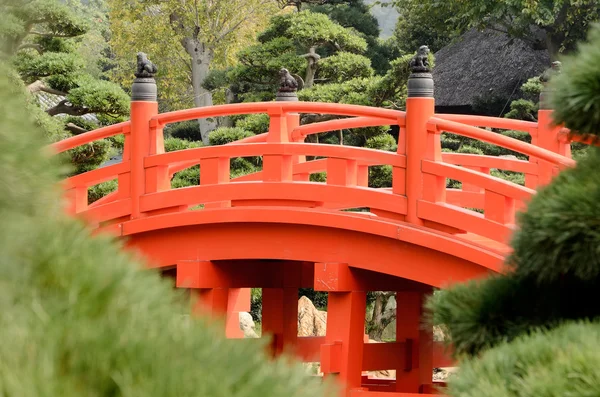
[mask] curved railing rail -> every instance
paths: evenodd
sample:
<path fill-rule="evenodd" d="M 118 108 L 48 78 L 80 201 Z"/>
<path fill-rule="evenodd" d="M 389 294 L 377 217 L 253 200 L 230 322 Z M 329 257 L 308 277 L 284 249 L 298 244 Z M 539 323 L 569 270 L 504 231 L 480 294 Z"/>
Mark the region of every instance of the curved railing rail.
<path fill-rule="evenodd" d="M 510 137 L 454 121 L 431 117 L 427 125 L 428 140 L 433 146 L 429 148 L 429 158 L 423 159 L 422 168 L 424 184 L 434 190 L 419 202 L 418 213 L 420 218 L 459 229 L 465 232 L 485 237 L 500 243 L 505 243 L 514 228 L 515 214 L 517 208 L 522 208 L 526 202 L 535 192 L 534 190 L 488 174 L 492 165 L 500 167 L 507 161 L 513 169 L 524 173 L 536 171 L 533 165 L 528 162 L 498 158 L 482 158 L 488 163 L 478 165 L 486 168 L 487 172 L 478 171 L 437 160 L 443 158 L 439 146 L 439 133 L 448 132 L 499 146 L 546 162 L 557 168 L 571 167 L 576 163 L 569 158 Z M 474 189 L 453 192 L 452 202 L 447 201 L 445 179 L 455 179 Z M 463 165 L 476 166 L 475 159 L 482 157 L 470 155 L 464 156 L 451 155 L 456 160 L 463 159 Z M 472 210 L 468 210 L 463 207 L 469 207 L 483 210 L 483 214 Z"/>
<path fill-rule="evenodd" d="M 538 185 L 562 167 L 575 164 L 567 156 L 481 128 L 507 129 L 528 132 L 532 137 L 532 142 L 539 143 L 540 130 L 549 131 L 544 124 L 501 118 L 461 115 L 437 115 L 424 122 L 428 144 L 426 153 L 406 153 L 411 132 L 407 130 L 407 113 L 393 110 L 341 104 L 296 102 L 263 102 L 197 108 L 160 114 L 149 112 L 145 123 L 136 120 L 135 128 L 144 130 L 143 151 L 133 137 L 137 132 L 130 121 L 79 135 L 52 145 L 55 152 L 63 152 L 88 143 L 120 134 L 125 134 L 124 160 L 120 163 L 69 178 L 65 184 L 75 213 L 84 213 L 98 224 L 117 222 L 137 217 L 184 210 L 202 204 L 204 208 L 261 204 L 328 208 L 334 210 L 369 208 L 374 215 L 403 222 L 410 211 L 406 185 L 408 173 L 422 173 L 423 179 L 416 215 L 428 226 L 458 234 L 472 233 L 504 244 L 513 227 L 515 211 L 523 207 Z M 269 132 L 221 146 L 200 148 L 164 153 L 162 130 L 166 124 L 199 118 L 266 112 L 270 118 Z M 400 137 L 396 153 L 339 145 L 323 145 L 303 143 L 307 136 L 325 132 L 386 125 L 399 125 Z M 493 144 L 529 156 L 529 161 L 513 158 L 441 152 L 439 135 L 444 131 Z M 229 162 L 232 158 L 263 156 L 263 170 L 232 179 L 229 174 Z M 369 166 L 390 166 L 393 174 L 393 187 L 376 190 L 368 187 Z M 199 165 L 201 170 L 199 186 L 171 190 L 170 181 L 174 174 L 187 168 Z M 118 190 L 92 204 L 87 205 L 87 188 L 112 179 L 118 179 Z M 492 169 L 523 173 L 527 182 L 524 187 L 490 175 Z M 301 113 L 335 115 L 335 119 L 304 125 L 299 123 Z M 421 156 L 420 170 L 407 170 L 407 156 Z M 309 183 L 310 174 L 326 172 L 326 183 Z M 446 179 L 462 181 L 462 189 L 446 189 Z M 554 135 L 555 141 L 564 140 L 565 131 L 557 128 Z M 315 156 L 316 160 L 306 161 L 306 156 Z"/>

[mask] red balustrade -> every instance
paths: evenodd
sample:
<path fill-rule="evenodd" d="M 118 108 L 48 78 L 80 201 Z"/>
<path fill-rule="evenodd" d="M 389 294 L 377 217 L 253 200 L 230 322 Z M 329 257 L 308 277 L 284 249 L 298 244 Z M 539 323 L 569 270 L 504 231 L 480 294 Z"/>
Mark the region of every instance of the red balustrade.
<path fill-rule="evenodd" d="M 292 102 L 249 103 L 198 108 L 159 114 L 156 102 L 133 101 L 131 121 L 85 133 L 51 145 L 57 153 L 119 134 L 125 134 L 123 162 L 71 177 L 64 182 L 71 213 L 84 217 L 99 231 L 127 237 L 127 246 L 148 256 L 149 266 L 176 269 L 177 286 L 195 291 L 195 312 L 226 315 L 226 332 L 229 337 L 240 337 L 235 314 L 249 309 L 247 287 L 263 287 L 263 332 L 272 335 L 271 354 L 290 352 L 305 361 L 319 361 L 326 377 L 334 376 L 343 383 L 344 395 L 358 397 L 405 397 L 437 393 L 431 378 L 433 367 L 450 363 L 432 339 L 432 332 L 420 326 L 424 314 L 421 304 L 434 287 L 500 272 L 517 211 L 524 208 L 537 187 L 548 182 L 562 168 L 572 166 L 566 130 L 550 125 L 550 111 L 540 111 L 539 123 L 466 115 L 435 115 L 433 98 L 408 98 L 406 112 L 344 104 Z M 170 152 L 164 152 L 163 131 L 166 124 L 201 118 L 265 112 L 270 118 L 269 132 L 228 144 Z M 329 131 L 396 124 L 400 129 L 397 153 L 350 146 L 304 143 L 306 136 Z M 364 343 L 364 317 L 367 291 L 397 291 L 396 341 L 383 344 Z M 309 287 L 329 293 L 327 336 L 302 338 L 297 336 L 297 289 Z M 528 156 L 528 160 L 441 152 L 441 133 L 451 133 L 497 145 Z M 230 179 L 230 161 L 236 157 L 263 157 L 262 171 Z M 379 189 L 368 187 L 369 166 L 391 166 L 393 186 Z M 200 185 L 176 189 L 171 188 L 172 174 L 199 164 Z M 88 206 L 88 188 L 116 178 L 118 190 Z M 526 187 L 490 175 L 492 168 L 525 174 Z M 531 135 L 531 145 L 479 127 L 525 131 Z M 342 118 L 300 126 L 301 113 L 331 114 Z M 395 380 L 370 379 L 362 372 L 395 368 Z M 326 183 L 310 182 L 310 174 L 326 172 Z M 447 178 L 462 182 L 462 189 L 446 189 Z M 356 208 L 367 208 L 369 212 L 355 212 Z"/>

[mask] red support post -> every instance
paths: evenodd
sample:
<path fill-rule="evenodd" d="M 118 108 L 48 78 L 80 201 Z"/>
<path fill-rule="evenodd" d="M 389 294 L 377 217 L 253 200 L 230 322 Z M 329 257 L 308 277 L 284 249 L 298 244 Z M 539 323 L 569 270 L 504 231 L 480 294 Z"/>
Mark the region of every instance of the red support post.
<path fill-rule="evenodd" d="M 298 310 L 298 288 L 290 287 L 284 288 L 263 288 L 262 293 L 262 331 L 263 335 L 270 335 L 272 339 L 271 342 L 271 353 L 276 356 L 288 351 L 293 352 L 295 348 L 298 330 L 297 328 Z"/>
<path fill-rule="evenodd" d="M 426 329 L 422 326 L 423 322 L 423 306 L 425 294 L 418 292 L 407 292 L 399 291 L 396 296 L 397 308 L 396 341 L 405 343 L 405 352 L 406 356 L 404 368 L 397 368 L 396 377 L 396 391 L 404 393 L 421 393 L 431 389 L 433 373 L 433 329 Z"/>
<path fill-rule="evenodd" d="M 293 164 L 291 155 L 265 155 L 263 158 L 263 180 L 268 182 L 291 181 L 293 178 Z M 288 128 L 288 115 L 280 108 L 269 113 L 270 119 L 270 124 L 267 139 L 267 143 L 285 143 L 290 142 L 290 131 Z"/>
<path fill-rule="evenodd" d="M 417 210 L 418 201 L 422 199 L 424 189 L 432 188 L 424 184 L 421 164 L 427 153 L 428 143 L 428 135 L 427 125 L 429 120 L 434 114 L 435 101 L 433 97 L 433 80 L 428 68 L 421 70 L 413 69 L 408 82 L 408 97 L 406 103 L 406 120 L 404 141 L 407 160 L 406 165 L 406 186 L 405 193 L 407 197 L 407 211 L 406 220 L 411 223 L 419 225 L 423 224 L 422 220 L 418 217 Z M 397 171 L 395 177 L 401 177 Z M 401 148 L 399 137 L 399 153 Z"/>
<path fill-rule="evenodd" d="M 366 291 L 353 291 L 349 292 L 328 292 L 328 311 L 325 344 L 321 346 L 321 369 L 325 377 L 330 377 L 334 374 L 343 387 L 343 396 L 349 396 L 350 389 L 361 388 L 364 339 L 364 331 L 366 307 Z"/>
<path fill-rule="evenodd" d="M 156 84 L 152 76 L 148 77 L 144 75 L 137 76 L 132 87 L 131 118 L 130 149 L 131 178 L 130 183 L 132 208 L 131 219 L 135 219 L 142 216 L 140 209 L 140 197 L 146 193 L 146 172 L 144 164 L 144 159 L 151 154 L 151 129 L 150 122 L 152 118 L 158 114 L 158 103 L 156 97 Z"/>
<path fill-rule="evenodd" d="M 560 126 L 553 125 L 552 116 L 552 110 L 546 109 L 540 109 L 538 112 L 538 120 L 537 145 L 540 147 L 570 158 L 571 156 L 571 150 L 570 143 L 564 143 L 559 138 L 559 134 L 562 127 Z M 538 165 L 538 185 L 547 185 L 559 171 L 558 167 L 541 160 L 535 159 Z"/>

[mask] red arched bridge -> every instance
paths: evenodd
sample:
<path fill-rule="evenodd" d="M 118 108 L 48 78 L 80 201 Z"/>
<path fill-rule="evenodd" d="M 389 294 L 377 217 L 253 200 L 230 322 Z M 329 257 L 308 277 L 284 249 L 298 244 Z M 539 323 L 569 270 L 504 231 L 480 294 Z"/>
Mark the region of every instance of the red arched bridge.
<path fill-rule="evenodd" d="M 227 334 L 235 338 L 238 312 L 249 310 L 249 287 L 263 287 L 263 333 L 273 335 L 271 346 L 273 354 L 289 351 L 306 361 L 318 361 L 325 376 L 335 375 L 343 382 L 345 396 L 403 396 L 436 392 L 432 382 L 432 368 L 445 365 L 430 330 L 421 326 L 423 299 L 435 288 L 501 271 L 517 209 L 523 208 L 538 186 L 546 183 L 563 167 L 572 165 L 569 141 L 550 122 L 550 110 L 540 110 L 538 123 L 486 117 L 434 114 L 434 99 L 429 97 L 408 97 L 406 112 L 352 105 L 283 101 L 215 106 L 159 114 L 156 100 L 133 100 L 130 121 L 105 127 L 53 144 L 56 153 L 120 134 L 125 136 L 123 162 L 74 176 L 64 182 L 72 213 L 85 218 L 98 231 L 124 236 L 128 248 L 141 252 L 152 267 L 161 267 L 176 272 L 177 286 L 195 291 L 195 310 L 227 314 Z M 269 132 L 229 144 L 164 153 L 163 128 L 168 124 L 193 119 L 264 112 L 270 116 Z M 397 125 L 400 129 L 397 153 L 358 147 L 304 143 L 308 135 L 343 129 Z M 366 291 L 397 291 L 396 342 L 364 343 Z M 298 289 L 308 287 L 328 292 L 328 323 L 325 337 L 297 337 Z M 528 160 L 441 152 L 441 133 L 451 133 L 497 145 L 528 156 Z M 262 171 L 230 179 L 230 159 L 262 156 Z M 369 167 L 390 165 L 393 177 L 391 189 L 368 187 Z M 200 165 L 200 185 L 175 189 L 169 183 L 174 173 Z M 118 190 L 88 206 L 88 189 L 97 184 L 117 178 Z M 492 168 L 525 174 L 525 187 L 489 175 Z M 343 118 L 300 126 L 300 113 L 341 115 Z M 480 127 L 525 131 L 531 135 L 532 145 Z M 370 380 L 363 371 L 396 369 L 396 379 Z M 310 182 L 311 173 L 326 172 L 326 183 Z M 462 189 L 446 188 L 447 178 L 462 182 Z"/>

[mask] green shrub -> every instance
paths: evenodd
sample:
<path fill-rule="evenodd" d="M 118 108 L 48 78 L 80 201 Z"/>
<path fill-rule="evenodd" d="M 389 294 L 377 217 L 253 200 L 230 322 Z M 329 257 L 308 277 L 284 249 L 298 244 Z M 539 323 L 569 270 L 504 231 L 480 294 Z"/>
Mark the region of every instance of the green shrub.
<path fill-rule="evenodd" d="M 320 79 L 324 79 L 328 82 L 342 83 L 353 78 L 369 78 L 373 76 L 374 72 L 372 68 L 370 59 L 365 56 L 342 51 L 323 59 L 319 62 L 318 77 Z"/>
<path fill-rule="evenodd" d="M 197 120 L 190 120 L 182 122 L 176 123 L 165 130 L 165 133 L 174 138 L 182 139 L 190 141 L 202 141 L 202 138 L 200 132 L 199 124 Z"/>
<path fill-rule="evenodd" d="M 397 149 L 397 143 L 394 137 L 387 133 L 383 133 L 371 137 L 367 139 L 365 146 L 368 148 L 389 151 L 395 152 Z"/>
<path fill-rule="evenodd" d="M 177 138 L 168 138 L 164 140 L 165 152 L 168 152 L 188 149 L 193 148 L 201 147 L 203 146 L 202 142 L 191 142 L 183 139 Z"/>
<path fill-rule="evenodd" d="M 221 127 L 211 132 L 209 136 L 209 141 L 212 146 L 218 145 L 222 145 L 226 144 L 249 137 L 255 135 L 250 132 L 238 127 Z"/>
<path fill-rule="evenodd" d="M 196 186 L 200 184 L 200 169 L 199 165 L 191 167 L 176 173 L 171 180 L 171 184 L 172 188 L 180 188 L 190 186 Z"/>
<path fill-rule="evenodd" d="M 0 327 L 5 343 L 0 344 L 0 388 L 6 396 L 117 396 L 121 395 L 168 396 L 331 396 L 317 380 L 307 379 L 300 366 L 292 368 L 283 361 L 270 362 L 265 356 L 261 342 L 243 343 L 223 338 L 220 331 L 202 319 L 183 320 L 180 315 L 189 310 L 167 280 L 162 280 L 156 272 L 148 271 L 108 235 L 92 237 L 82 222 L 64 216 L 57 194 L 56 159 L 41 156 L 44 137 L 21 111 L 24 107 L 23 94 L 15 95 L 5 80 L 6 71 L 0 65 L 0 95 L 4 105 L 0 109 L 0 184 L 6 188 L 0 198 L 0 217 L 4 224 L 0 231 L 0 250 L 4 259 L 0 262 Z"/>
<path fill-rule="evenodd" d="M 600 373 L 597 369 L 600 365 L 600 324 L 583 322 L 567 324 L 548 332 L 538 332 L 485 352 L 479 359 L 466 360 L 461 363 L 459 376 L 452 377 L 446 394 L 453 396 L 475 397 L 480 396 L 510 397 L 553 396 L 600 396 Z"/>
<path fill-rule="evenodd" d="M 378 188 L 385 188 L 392 187 L 392 167 L 388 165 L 378 166 L 369 167 L 369 187 Z"/>
<path fill-rule="evenodd" d="M 600 71 L 598 67 L 598 61 L 600 57 L 600 25 L 595 24 L 589 31 L 589 42 L 579 44 L 577 53 L 566 59 L 562 68 L 562 73 L 552 78 L 550 85 L 554 89 L 551 96 L 552 106 L 554 110 L 553 117 L 556 123 L 563 124 L 576 133 L 598 135 L 600 132 L 600 102 L 597 95 L 600 90 Z"/>
<path fill-rule="evenodd" d="M 266 114 L 252 114 L 244 116 L 236 121 L 235 126 L 244 130 L 252 133 L 257 135 L 263 133 L 267 132 L 269 128 L 270 117 Z"/>
<path fill-rule="evenodd" d="M 597 251 L 600 244 L 597 221 L 600 217 L 600 175 L 597 171 L 600 166 L 600 149 L 592 148 L 589 155 L 580 161 L 575 168 L 565 170 L 549 185 L 541 189 L 528 206 L 528 211 L 519 216 L 519 229 L 514 235 L 511 242 L 514 251 L 509 263 L 518 268 L 519 273 L 535 276 L 540 283 L 561 280 L 566 281 L 571 278 L 583 280 L 595 280 L 600 278 L 600 256 Z"/>
<path fill-rule="evenodd" d="M 316 182 L 325 183 L 327 178 L 327 176 L 326 172 L 318 172 L 320 173 L 315 173 L 310 175 L 310 179 L 308 179 L 312 182 Z"/>
<path fill-rule="evenodd" d="M 111 193 L 117 190 L 118 185 L 117 179 L 109 181 L 93 186 L 88 189 L 88 205 Z"/>
<path fill-rule="evenodd" d="M 458 148 L 457 153 L 470 154 L 480 155 L 484 155 L 484 153 L 482 149 L 463 144 Z"/>

